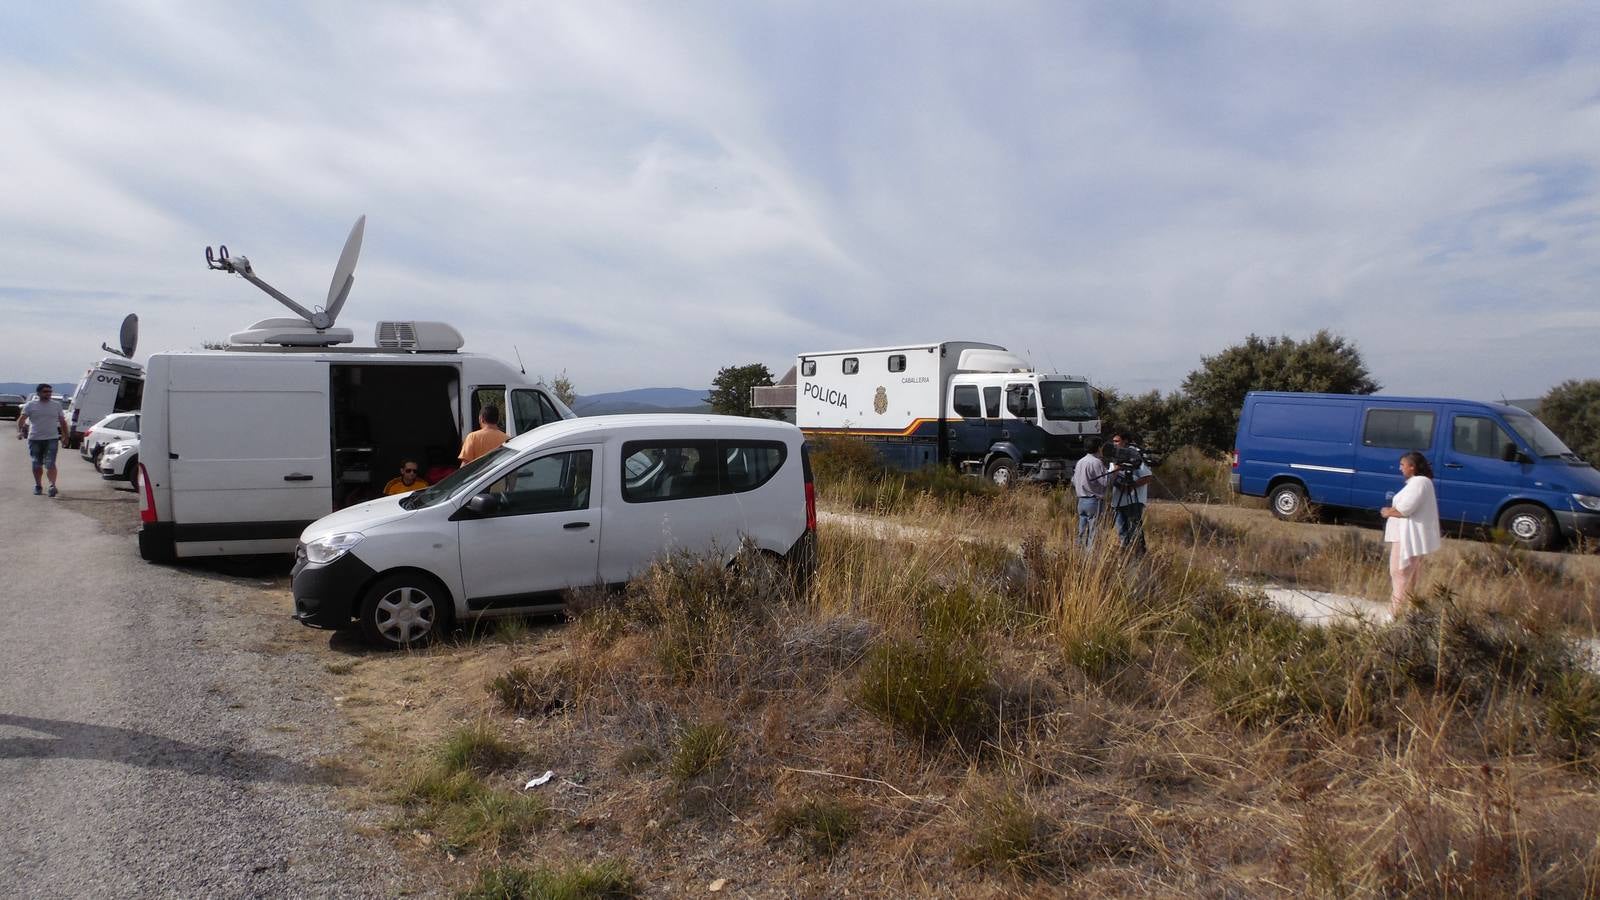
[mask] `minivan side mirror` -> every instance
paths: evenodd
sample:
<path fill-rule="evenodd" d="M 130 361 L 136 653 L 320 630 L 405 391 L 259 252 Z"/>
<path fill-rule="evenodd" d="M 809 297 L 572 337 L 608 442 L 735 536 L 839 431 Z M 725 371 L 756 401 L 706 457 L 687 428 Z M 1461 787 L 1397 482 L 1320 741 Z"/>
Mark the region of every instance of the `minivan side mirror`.
<path fill-rule="evenodd" d="M 477 516 L 490 515 L 500 510 L 502 504 L 499 496 L 491 492 L 485 492 L 472 497 L 463 508 L 471 514 Z"/>
<path fill-rule="evenodd" d="M 1501 457 L 1503 461 L 1527 464 L 1532 463 L 1533 459 L 1519 449 L 1515 443 L 1511 442 L 1506 442 L 1503 448 Z"/>

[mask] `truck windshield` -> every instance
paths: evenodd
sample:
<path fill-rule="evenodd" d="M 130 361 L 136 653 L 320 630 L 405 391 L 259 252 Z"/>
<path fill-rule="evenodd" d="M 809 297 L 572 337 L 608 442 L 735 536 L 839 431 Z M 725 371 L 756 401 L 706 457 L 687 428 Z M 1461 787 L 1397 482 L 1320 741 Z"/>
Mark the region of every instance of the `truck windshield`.
<path fill-rule="evenodd" d="M 409 510 L 422 509 L 437 505 L 456 495 L 479 474 L 516 453 L 503 445 L 465 465 L 438 482 L 425 489 L 411 493 L 401 500 L 400 507 Z"/>
<path fill-rule="evenodd" d="M 1535 454 L 1541 457 L 1577 457 L 1543 422 L 1532 416 L 1525 414 L 1508 414 L 1503 417 L 1509 425 L 1533 450 Z"/>
<path fill-rule="evenodd" d="M 1098 417 L 1089 384 L 1077 381 L 1041 381 L 1039 385 L 1043 413 L 1048 420 L 1089 421 Z"/>

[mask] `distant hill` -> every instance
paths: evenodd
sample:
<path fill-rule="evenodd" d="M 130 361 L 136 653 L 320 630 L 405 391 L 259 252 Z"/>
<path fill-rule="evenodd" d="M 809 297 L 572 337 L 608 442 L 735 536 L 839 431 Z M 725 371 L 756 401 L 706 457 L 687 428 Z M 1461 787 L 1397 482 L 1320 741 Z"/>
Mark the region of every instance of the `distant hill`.
<path fill-rule="evenodd" d="M 0 382 L 0 393 L 20 394 L 27 398 L 33 394 L 39 382 Z M 73 382 L 66 382 L 64 383 L 51 383 L 57 397 L 68 397 L 77 385 Z"/>
<path fill-rule="evenodd" d="M 710 391 L 667 387 L 663 388 L 646 388 L 583 396 L 578 397 L 572 408 L 580 416 L 610 415 L 645 412 L 709 412 L 710 408 L 705 399 Z"/>

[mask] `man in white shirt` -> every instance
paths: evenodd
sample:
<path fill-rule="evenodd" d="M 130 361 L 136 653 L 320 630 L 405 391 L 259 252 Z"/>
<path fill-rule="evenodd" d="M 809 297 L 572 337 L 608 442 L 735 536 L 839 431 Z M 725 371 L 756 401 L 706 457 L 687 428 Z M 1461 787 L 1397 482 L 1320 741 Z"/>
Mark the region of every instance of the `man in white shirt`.
<path fill-rule="evenodd" d="M 1103 443 L 1098 437 L 1090 437 L 1085 441 L 1086 453 L 1076 463 L 1072 480 L 1078 503 L 1078 543 L 1082 546 L 1087 546 L 1092 542 L 1096 521 L 1100 515 L 1106 488 L 1106 467 L 1103 457 Z"/>
<path fill-rule="evenodd" d="M 53 398 L 53 388 L 47 384 L 39 384 L 36 389 L 36 397 L 24 405 L 18 420 L 18 439 L 27 438 L 36 496 L 43 493 L 41 475 L 47 473 L 50 485 L 48 495 L 55 498 L 58 494 L 56 457 L 59 446 L 69 432 L 63 406 Z"/>

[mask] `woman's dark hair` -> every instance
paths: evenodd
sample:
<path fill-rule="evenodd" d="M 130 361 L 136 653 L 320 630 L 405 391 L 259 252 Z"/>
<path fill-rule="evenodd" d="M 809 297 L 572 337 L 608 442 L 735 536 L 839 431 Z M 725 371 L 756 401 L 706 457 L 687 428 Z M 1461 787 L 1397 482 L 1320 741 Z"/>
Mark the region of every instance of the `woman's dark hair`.
<path fill-rule="evenodd" d="M 1411 461 L 1414 468 L 1415 474 L 1430 478 L 1434 478 L 1434 474 L 1430 464 L 1422 453 L 1417 451 L 1411 451 L 1403 454 L 1402 459 Z"/>

